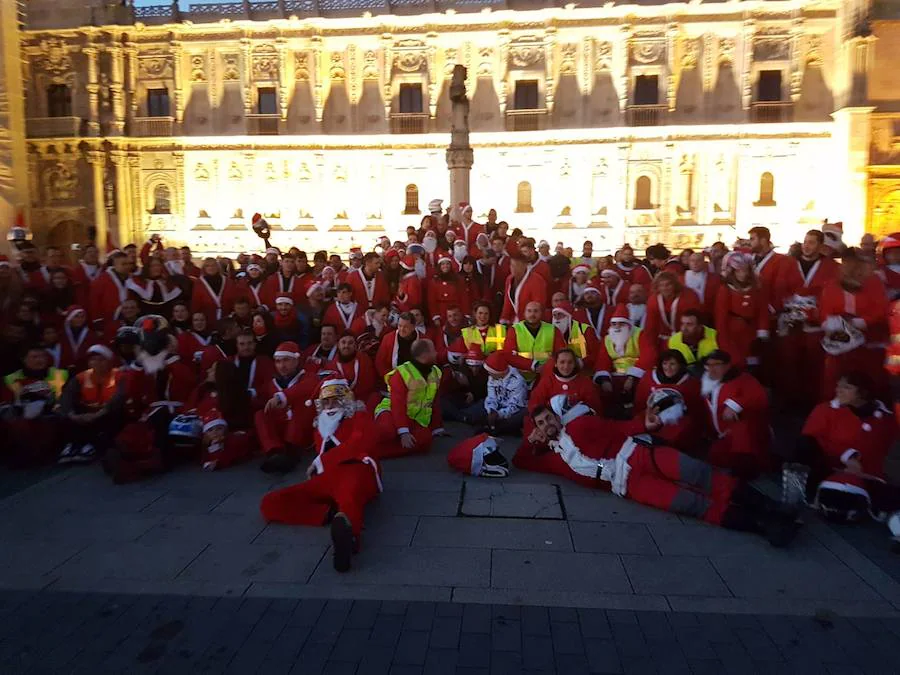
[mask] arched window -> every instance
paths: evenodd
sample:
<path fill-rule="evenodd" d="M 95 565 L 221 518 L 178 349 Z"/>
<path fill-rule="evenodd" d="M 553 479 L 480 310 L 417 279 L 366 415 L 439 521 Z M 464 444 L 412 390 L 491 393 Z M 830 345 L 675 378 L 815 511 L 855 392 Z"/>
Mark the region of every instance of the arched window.
<path fill-rule="evenodd" d="M 774 177 L 772 173 L 768 172 L 764 172 L 760 178 L 759 194 L 758 201 L 754 202 L 754 206 L 775 206 L 776 204 L 774 197 Z"/>
<path fill-rule="evenodd" d="M 633 208 L 636 209 L 651 209 L 656 208 L 652 202 L 651 197 L 652 184 L 651 179 L 647 176 L 641 176 L 636 179 Z"/>
<path fill-rule="evenodd" d="M 414 184 L 408 184 L 405 189 L 405 203 L 404 214 L 420 214 L 419 203 L 419 194 L 418 187 Z"/>
<path fill-rule="evenodd" d="M 532 188 L 530 183 L 526 181 L 521 181 L 517 187 L 517 200 L 516 213 L 533 213 L 532 198 Z"/>
<path fill-rule="evenodd" d="M 154 190 L 154 205 L 152 211 L 155 214 L 171 214 L 171 191 L 165 184 L 159 184 Z"/>

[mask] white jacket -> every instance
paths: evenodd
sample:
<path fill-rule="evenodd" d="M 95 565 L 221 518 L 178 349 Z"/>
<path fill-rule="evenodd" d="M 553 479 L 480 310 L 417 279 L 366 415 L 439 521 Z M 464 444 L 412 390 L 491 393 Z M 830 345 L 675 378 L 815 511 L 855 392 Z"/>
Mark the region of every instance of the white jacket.
<path fill-rule="evenodd" d="M 484 406 L 487 413 L 496 412 L 501 419 L 508 419 L 526 407 L 528 396 L 528 390 L 526 382 L 517 369 L 510 367 L 505 377 L 501 378 L 489 377 L 487 385 L 487 394 Z"/>

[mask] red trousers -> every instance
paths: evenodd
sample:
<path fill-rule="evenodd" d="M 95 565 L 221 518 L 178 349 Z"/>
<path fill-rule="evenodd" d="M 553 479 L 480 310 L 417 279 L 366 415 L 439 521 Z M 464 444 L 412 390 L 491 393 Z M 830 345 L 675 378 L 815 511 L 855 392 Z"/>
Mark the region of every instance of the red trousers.
<path fill-rule="evenodd" d="M 409 431 L 416 440 L 416 445 L 411 449 L 404 448 L 401 443 L 392 416 L 388 411 L 377 416 L 375 421 L 378 438 L 377 446 L 373 454 L 375 459 L 394 458 L 409 455 L 425 453 L 429 451 L 432 443 L 432 429 L 428 427 L 423 427 L 414 422 L 410 421 Z"/>
<path fill-rule="evenodd" d="M 254 419 L 254 425 L 261 449 L 264 454 L 270 454 L 277 450 L 286 451 L 290 446 L 295 449 L 304 448 L 312 444 L 312 423 L 314 415 L 312 408 L 306 408 L 301 411 L 292 411 L 289 418 L 287 410 L 274 410 L 268 413 L 262 410 L 256 412 Z"/>
<path fill-rule="evenodd" d="M 823 389 L 823 373 L 825 354 L 821 346 L 822 332 L 805 332 L 801 330 L 795 330 L 788 334 L 776 338 L 777 365 L 774 396 L 781 404 L 787 407 L 799 406 L 808 410 L 821 400 L 820 396 Z"/>
<path fill-rule="evenodd" d="M 738 422 L 729 428 L 727 434 L 719 438 L 715 439 L 711 445 L 706 459 L 713 466 L 734 471 L 742 477 L 751 479 L 770 468 L 771 462 L 769 453 L 770 440 L 765 436 L 769 433 L 769 429 L 757 429 L 749 422 Z"/>
<path fill-rule="evenodd" d="M 828 400 L 834 397 L 836 385 L 842 374 L 852 371 L 860 371 L 866 374 L 872 380 L 875 390 L 873 394 L 881 400 L 890 400 L 889 386 L 887 373 L 884 368 L 885 358 L 885 350 L 881 348 L 870 348 L 863 346 L 846 353 L 837 356 L 826 354 L 825 359 L 825 369 L 822 394 L 821 400 Z"/>
<path fill-rule="evenodd" d="M 302 483 L 268 493 L 264 496 L 260 505 L 261 514 L 266 521 L 295 525 L 321 526 L 325 524 L 329 512 L 333 509 L 348 516 L 355 536 L 359 539 L 363 525 L 363 513 L 365 505 L 379 494 L 379 490 L 375 471 L 371 466 L 360 463 L 341 464 L 328 473 L 317 475 Z"/>
<path fill-rule="evenodd" d="M 255 436 L 251 433 L 243 431 L 237 431 L 226 434 L 223 448 L 211 453 L 208 446 L 203 448 L 201 463 L 215 462 L 215 469 L 223 469 L 246 460 L 253 454 L 256 448 Z"/>

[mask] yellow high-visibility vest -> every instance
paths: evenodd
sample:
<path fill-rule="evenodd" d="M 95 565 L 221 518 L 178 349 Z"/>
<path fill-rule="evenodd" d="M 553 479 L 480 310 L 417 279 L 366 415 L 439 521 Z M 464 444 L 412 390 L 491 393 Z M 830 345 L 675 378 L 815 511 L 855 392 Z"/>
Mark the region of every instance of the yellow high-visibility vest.
<path fill-rule="evenodd" d="M 432 366 L 427 378 L 423 377 L 417 368 L 410 362 L 405 362 L 389 373 L 387 380 L 395 372 L 400 374 L 408 390 L 407 401 L 407 416 L 422 427 L 428 427 L 431 423 L 434 401 L 436 397 L 441 378 L 441 370 L 436 366 Z M 376 417 L 383 412 L 389 411 L 391 406 L 390 397 L 390 389 L 388 385 L 388 395 L 378 405 L 375 410 Z"/>

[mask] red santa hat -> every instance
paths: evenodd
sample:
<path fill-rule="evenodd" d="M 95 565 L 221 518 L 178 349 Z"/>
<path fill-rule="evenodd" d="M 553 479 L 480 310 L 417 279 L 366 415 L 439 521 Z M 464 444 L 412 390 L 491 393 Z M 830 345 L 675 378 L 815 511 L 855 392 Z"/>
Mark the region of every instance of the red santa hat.
<path fill-rule="evenodd" d="M 447 459 L 451 467 L 465 474 L 476 476 L 495 477 L 506 477 L 509 473 L 509 463 L 499 450 L 497 446 L 497 440 L 485 433 L 484 433 L 465 440 L 455 446 L 449 453 Z"/>
<path fill-rule="evenodd" d="M 442 212 L 442 199 L 431 199 L 428 204 L 429 212 L 432 214 L 436 214 L 440 215 Z"/>
<path fill-rule="evenodd" d="M 262 272 L 263 270 L 262 266 L 256 263 L 249 263 L 246 268 L 247 272 L 255 270 L 258 271 Z"/>
<path fill-rule="evenodd" d="M 306 293 L 307 298 L 311 298 L 313 294 L 317 291 L 322 290 L 324 291 L 324 287 L 320 282 L 311 284 Z"/>
<path fill-rule="evenodd" d="M 115 358 L 114 354 L 111 349 L 110 349 L 104 345 L 99 344 L 95 344 L 88 348 L 87 353 L 88 356 L 95 355 L 100 356 L 108 360 L 112 360 Z"/>
<path fill-rule="evenodd" d="M 489 374 L 496 375 L 505 375 L 509 369 L 508 353 L 501 351 L 495 351 L 486 358 L 483 364 L 485 369 Z"/>
<path fill-rule="evenodd" d="M 570 317 L 573 315 L 574 309 L 571 303 L 567 300 L 560 303 L 556 306 L 552 308 L 551 313 L 560 312 L 565 314 Z"/>
<path fill-rule="evenodd" d="M 622 304 L 618 304 L 610 319 L 610 322 L 623 322 L 631 325 L 632 322 L 630 316 L 629 312 L 626 306 Z"/>
<path fill-rule="evenodd" d="M 290 341 L 286 341 L 279 344 L 276 348 L 273 354 L 273 358 L 289 358 L 300 359 L 300 349 L 296 342 Z"/>
<path fill-rule="evenodd" d="M 226 360 L 226 357 L 222 350 L 217 346 L 209 346 L 202 351 L 199 361 L 199 369 L 204 373 L 206 372 L 215 364 Z"/>
<path fill-rule="evenodd" d="M 477 235 L 476 240 L 476 246 L 480 248 L 485 249 L 490 246 L 490 239 L 486 233 L 482 232 Z"/>
<path fill-rule="evenodd" d="M 290 296 L 285 295 L 276 297 L 275 301 L 276 305 L 279 303 L 285 303 L 289 304 L 293 306 L 294 305 L 294 301 Z"/>
<path fill-rule="evenodd" d="M 843 222 L 836 222 L 832 223 L 826 222 L 822 226 L 822 230 L 824 237 L 824 244 L 835 250 L 840 249 L 843 245 L 842 236 L 843 238 Z"/>
<path fill-rule="evenodd" d="M 891 249 L 900 247 L 900 232 L 895 232 L 888 235 L 881 239 L 880 244 L 882 252 Z"/>
<path fill-rule="evenodd" d="M 411 271 L 415 269 L 415 265 L 416 259 L 413 255 L 408 254 L 402 258 L 400 262 L 400 267 L 408 271 Z"/>
<path fill-rule="evenodd" d="M 601 293 L 600 291 L 597 287 L 589 285 L 587 285 L 583 292 L 585 296 L 589 293 L 594 293 L 598 295 L 602 294 Z"/>
<path fill-rule="evenodd" d="M 571 275 L 573 276 L 578 273 L 583 273 L 587 275 L 590 275 L 591 270 L 589 266 L 584 264 L 579 264 L 574 266 L 571 270 Z"/>
<path fill-rule="evenodd" d="M 601 278 L 604 277 L 613 277 L 617 279 L 621 278 L 620 274 L 616 271 L 609 268 L 601 270 L 600 274 Z"/>
<path fill-rule="evenodd" d="M 64 322 L 67 323 L 71 322 L 78 313 L 87 313 L 83 306 L 73 304 L 66 309 L 64 317 Z"/>
<path fill-rule="evenodd" d="M 350 250 L 350 256 L 349 254 L 350 259 L 355 259 L 364 257 L 363 255 L 361 247 L 352 247 Z"/>
<path fill-rule="evenodd" d="M 729 252 L 723 259 L 725 269 L 739 269 L 749 267 L 752 263 L 752 257 L 750 254 L 739 252 Z"/>
<path fill-rule="evenodd" d="M 276 255 L 276 256 L 280 255 L 280 251 L 278 248 L 274 247 L 268 247 L 265 252 L 265 256 L 272 255 Z"/>
<path fill-rule="evenodd" d="M 385 261 L 389 261 L 394 258 L 399 258 L 400 256 L 399 252 L 392 248 L 387 250 L 384 256 Z"/>
<path fill-rule="evenodd" d="M 444 262 L 451 263 L 452 263 L 452 259 L 446 254 L 444 253 L 439 256 L 437 263 L 439 265 Z"/>
<path fill-rule="evenodd" d="M 452 364 L 461 364 L 466 353 L 466 346 L 464 340 L 460 337 L 453 341 L 448 347 L 448 361 Z"/>
<path fill-rule="evenodd" d="M 484 363 L 484 354 L 482 348 L 476 344 L 471 344 L 466 352 L 464 360 L 467 365 L 475 367 L 480 366 Z"/>
<path fill-rule="evenodd" d="M 213 408 L 206 413 L 202 418 L 202 429 L 203 433 L 206 433 L 217 427 L 227 427 L 227 423 L 219 410 L 215 408 Z"/>

